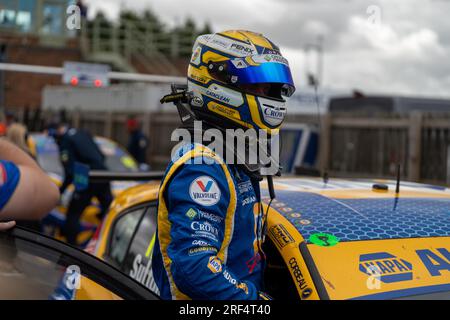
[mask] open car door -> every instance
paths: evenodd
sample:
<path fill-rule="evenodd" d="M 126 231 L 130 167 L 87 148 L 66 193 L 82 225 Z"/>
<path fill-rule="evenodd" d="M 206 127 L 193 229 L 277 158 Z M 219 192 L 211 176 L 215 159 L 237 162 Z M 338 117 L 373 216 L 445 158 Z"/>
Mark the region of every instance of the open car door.
<path fill-rule="evenodd" d="M 19 227 L 15 228 L 7 232 L 0 232 L 0 299 L 64 300 L 119 300 L 123 299 L 130 300 L 150 300 L 159 299 L 150 290 L 118 270 L 95 257 L 83 251 L 48 237 Z"/>

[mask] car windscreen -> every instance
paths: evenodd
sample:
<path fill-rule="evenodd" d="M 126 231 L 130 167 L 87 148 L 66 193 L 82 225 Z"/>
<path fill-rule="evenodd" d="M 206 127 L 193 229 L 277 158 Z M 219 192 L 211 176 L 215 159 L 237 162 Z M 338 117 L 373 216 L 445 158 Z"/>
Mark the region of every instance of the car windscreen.
<path fill-rule="evenodd" d="M 138 166 L 136 162 L 124 149 L 114 142 L 110 140 L 103 138 L 99 137 L 95 137 L 95 142 L 99 147 L 102 153 L 105 157 L 105 164 L 109 171 L 118 172 L 134 172 L 138 171 Z"/>
<path fill-rule="evenodd" d="M 53 173 L 62 176 L 64 173 L 63 167 L 60 160 L 58 147 L 52 138 L 42 135 L 33 135 L 34 140 L 36 149 L 36 159 L 41 167 L 46 172 Z"/>
<path fill-rule="evenodd" d="M 138 171 L 138 166 L 135 160 L 121 147 L 115 143 L 104 138 L 96 137 L 95 141 L 104 155 L 105 157 L 105 164 L 109 171 L 118 172 L 134 172 Z M 34 135 L 33 138 L 36 144 L 36 159 L 44 171 L 54 173 L 61 176 L 65 174 L 60 160 L 58 147 L 53 138 L 42 135 Z"/>

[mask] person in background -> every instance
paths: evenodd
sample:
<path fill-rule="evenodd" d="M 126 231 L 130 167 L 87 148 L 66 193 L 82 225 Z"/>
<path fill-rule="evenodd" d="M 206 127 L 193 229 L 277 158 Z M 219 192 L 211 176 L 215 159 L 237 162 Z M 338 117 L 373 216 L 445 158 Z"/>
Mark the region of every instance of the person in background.
<path fill-rule="evenodd" d="M 107 170 L 104 156 L 89 132 L 79 129 L 71 128 L 65 123 L 61 123 L 57 125 L 56 130 L 52 130 L 55 139 L 59 147 L 61 161 L 63 165 L 65 176 L 63 183 L 60 188 L 60 193 L 63 194 L 65 190 L 74 180 L 76 163 L 83 165 L 93 170 Z M 101 207 L 99 218 L 103 218 L 113 198 L 111 191 L 110 185 L 107 181 L 106 183 L 89 183 L 87 187 L 81 190 L 76 188 L 72 196 L 67 212 L 66 221 L 62 231 L 66 237 L 69 244 L 77 245 L 76 239 L 80 228 L 79 219 L 85 208 L 90 204 L 93 197 L 97 198 Z"/>
<path fill-rule="evenodd" d="M 52 209 L 56 206 L 59 199 L 59 195 L 58 188 L 49 177 L 37 164 L 34 160 L 21 149 L 4 139 L 0 139 L 0 230 L 2 231 L 10 228 L 15 225 L 15 220 L 40 220 Z"/>
<path fill-rule="evenodd" d="M 141 125 L 138 120 L 134 117 L 130 117 L 127 121 L 127 129 L 129 133 L 129 140 L 127 148 L 128 152 L 134 157 L 139 164 L 140 169 L 143 171 L 150 170 L 146 160 L 146 153 L 149 145 L 149 141 L 142 131 Z"/>
<path fill-rule="evenodd" d="M 30 155 L 31 153 L 28 146 L 27 142 L 28 136 L 27 128 L 23 125 L 19 123 L 14 123 L 9 126 L 7 131 L 6 136 L 8 139 L 10 141 L 28 154 Z"/>
<path fill-rule="evenodd" d="M 6 135 L 6 138 L 12 143 L 28 154 L 30 157 L 34 158 L 29 148 L 27 143 L 28 135 L 27 128 L 23 125 L 14 121 L 8 128 Z M 40 232 L 41 230 L 41 221 L 18 220 L 18 225 Z"/>

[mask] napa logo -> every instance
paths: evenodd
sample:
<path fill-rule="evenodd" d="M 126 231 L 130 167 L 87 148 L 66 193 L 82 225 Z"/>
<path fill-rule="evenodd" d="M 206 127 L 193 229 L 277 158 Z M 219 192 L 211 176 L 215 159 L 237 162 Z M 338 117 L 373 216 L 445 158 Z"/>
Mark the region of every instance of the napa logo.
<path fill-rule="evenodd" d="M 216 181 L 212 177 L 208 176 L 202 176 L 193 180 L 190 185 L 189 191 L 191 199 L 197 203 L 206 206 L 211 206 L 216 204 L 220 200 L 221 194 L 220 190 Z"/>
<path fill-rule="evenodd" d="M 379 253 L 364 254 L 360 255 L 359 264 L 359 270 L 367 275 L 372 276 L 376 275 L 377 279 L 384 283 L 392 283 L 411 280 L 413 279 L 413 268 L 411 263 L 403 259 L 386 252 L 377 252 Z"/>
<path fill-rule="evenodd" d="M 211 272 L 215 274 L 216 273 L 220 273 L 222 270 L 222 264 L 220 259 L 214 256 L 213 256 L 209 258 L 209 260 L 208 265 L 207 265 Z"/>

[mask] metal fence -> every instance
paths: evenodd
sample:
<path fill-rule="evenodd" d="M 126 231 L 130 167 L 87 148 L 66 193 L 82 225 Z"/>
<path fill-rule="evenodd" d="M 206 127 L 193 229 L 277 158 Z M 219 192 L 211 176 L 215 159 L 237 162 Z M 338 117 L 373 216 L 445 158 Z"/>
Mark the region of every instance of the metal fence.
<path fill-rule="evenodd" d="M 329 170 L 331 175 L 350 177 L 391 178 L 395 177 L 398 163 L 400 164 L 402 177 L 410 181 L 417 181 L 440 184 L 445 184 L 449 173 L 447 168 L 448 150 L 450 143 L 450 114 L 431 114 L 413 113 L 408 116 L 384 115 L 379 115 L 375 117 L 350 117 L 346 115 L 326 115 L 323 119 L 320 150 L 320 168 Z"/>
<path fill-rule="evenodd" d="M 162 32 L 159 27 L 150 22 L 123 20 L 121 25 L 103 25 L 101 21 L 97 19 L 89 23 L 84 24 L 82 30 L 82 36 L 89 46 L 92 51 L 100 51 L 117 52 L 129 57 L 131 53 L 139 51 L 145 54 L 153 54 L 157 52 L 168 54 L 173 57 L 183 56 L 191 54 L 192 46 L 197 34 L 189 34 L 185 32 L 181 35 L 176 32 Z"/>
<path fill-rule="evenodd" d="M 193 44 L 197 35 L 186 31 L 172 32 L 162 32 L 159 27 L 150 22 L 122 20 L 120 25 L 116 24 L 110 24 L 104 25 L 100 20 L 96 19 L 91 22 L 83 23 L 80 35 L 80 44 L 84 56 L 91 60 L 108 61 L 120 68 L 131 72 L 139 66 L 144 69 L 140 72 L 150 73 L 173 74 L 179 74 L 179 70 L 175 66 L 170 58 L 189 57 L 191 53 Z"/>

